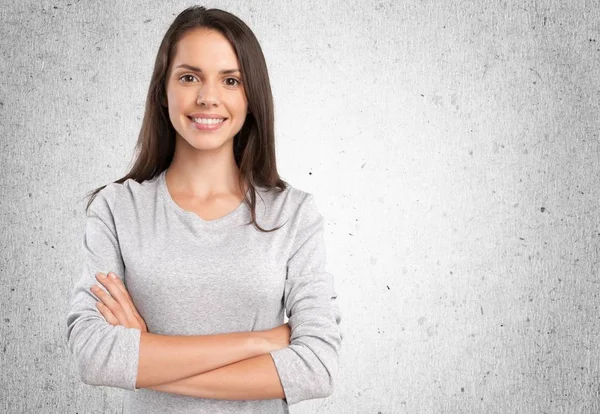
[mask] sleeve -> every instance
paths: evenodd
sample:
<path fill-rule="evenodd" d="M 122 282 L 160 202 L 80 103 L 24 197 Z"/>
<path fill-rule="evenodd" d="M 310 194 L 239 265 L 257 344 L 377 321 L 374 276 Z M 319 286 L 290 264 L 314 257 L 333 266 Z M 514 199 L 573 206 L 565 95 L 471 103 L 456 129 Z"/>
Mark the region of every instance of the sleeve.
<path fill-rule="evenodd" d="M 112 213 L 116 198 L 115 183 L 110 183 L 98 193 L 89 208 L 86 217 L 85 231 L 82 244 L 83 256 L 82 273 L 72 292 L 67 320 L 67 340 L 70 352 L 75 361 L 80 378 L 85 384 L 115 387 L 130 390 L 136 390 L 135 386 L 137 377 L 141 331 L 133 328 L 127 328 L 121 325 L 114 326 L 107 322 L 95 305 L 100 300 L 90 291 L 90 287 L 95 283 L 105 289 L 96 279 L 95 275 L 100 272 L 107 273 L 112 270 L 120 277 L 124 277 L 124 267 Z"/>
<path fill-rule="evenodd" d="M 339 361 L 339 356 L 343 334 L 340 327 L 341 313 L 335 300 L 337 296 L 334 286 L 333 275 L 326 270 L 326 255 L 324 239 L 324 220 L 318 210 L 312 195 L 308 194 L 299 208 L 297 229 L 287 265 L 287 273 L 284 291 L 284 303 L 291 331 L 290 346 L 270 352 L 275 364 L 285 395 L 288 406 L 304 400 L 329 397 L 332 393 L 337 376 Z"/>

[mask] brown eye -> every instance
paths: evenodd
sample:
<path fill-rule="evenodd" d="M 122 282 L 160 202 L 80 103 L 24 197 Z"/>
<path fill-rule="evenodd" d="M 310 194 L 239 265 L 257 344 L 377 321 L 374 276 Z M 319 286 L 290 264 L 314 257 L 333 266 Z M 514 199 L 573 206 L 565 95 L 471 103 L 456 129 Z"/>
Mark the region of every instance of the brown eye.
<path fill-rule="evenodd" d="M 230 78 L 232 77 L 225 79 L 227 80 L 232 80 L 236 82 L 237 83 L 231 84 L 227 84 L 230 86 L 236 86 L 240 84 L 241 84 L 241 82 L 235 78 Z"/>
<path fill-rule="evenodd" d="M 180 81 L 185 78 L 190 78 L 194 79 L 196 78 L 192 75 L 187 74 L 182 76 L 179 79 Z M 188 82 L 183 82 L 186 83 L 190 83 Z"/>

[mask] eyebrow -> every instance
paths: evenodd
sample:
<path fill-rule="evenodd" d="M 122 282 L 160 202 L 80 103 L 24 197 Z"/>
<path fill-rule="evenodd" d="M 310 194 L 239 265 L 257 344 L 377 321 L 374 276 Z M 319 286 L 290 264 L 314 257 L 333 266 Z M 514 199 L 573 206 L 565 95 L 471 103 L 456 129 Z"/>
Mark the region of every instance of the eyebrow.
<path fill-rule="evenodd" d="M 185 64 L 183 64 L 178 66 L 175 68 L 183 68 L 194 71 L 202 74 L 202 70 L 199 68 L 191 65 Z M 240 69 L 234 68 L 236 69 L 231 69 L 223 70 L 219 71 L 219 74 L 231 74 L 237 72 L 241 73 Z"/>

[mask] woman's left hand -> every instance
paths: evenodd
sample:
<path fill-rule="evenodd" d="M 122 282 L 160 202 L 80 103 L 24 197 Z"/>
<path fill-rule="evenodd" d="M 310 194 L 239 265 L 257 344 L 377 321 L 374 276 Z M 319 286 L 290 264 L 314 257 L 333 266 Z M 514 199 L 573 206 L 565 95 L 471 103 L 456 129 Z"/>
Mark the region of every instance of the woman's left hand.
<path fill-rule="evenodd" d="M 140 329 L 143 332 L 148 332 L 146 324 L 136 308 L 133 301 L 121 279 L 113 272 L 109 272 L 108 276 L 103 273 L 96 274 L 96 278 L 101 285 L 105 287 L 109 294 L 95 284 L 90 290 L 101 300 L 97 304 L 97 308 L 109 323 L 114 326 L 121 325 L 130 328 Z M 102 275 L 107 276 L 102 279 Z"/>

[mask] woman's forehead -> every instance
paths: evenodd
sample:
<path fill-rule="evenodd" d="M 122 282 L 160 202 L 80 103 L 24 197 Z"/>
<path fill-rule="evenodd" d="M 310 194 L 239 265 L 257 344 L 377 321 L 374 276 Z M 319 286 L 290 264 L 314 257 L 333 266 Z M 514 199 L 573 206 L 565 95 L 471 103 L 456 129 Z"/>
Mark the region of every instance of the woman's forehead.
<path fill-rule="evenodd" d="M 227 39 L 221 33 L 214 31 L 210 31 L 203 29 L 196 29 L 184 34 L 177 44 L 176 51 L 175 60 L 180 58 L 188 61 L 183 63 L 193 64 L 189 59 L 217 59 L 225 63 L 229 60 L 232 63 L 237 63 L 237 58 L 234 49 Z"/>
<path fill-rule="evenodd" d="M 227 39 L 221 34 L 215 31 L 199 30 L 194 30 L 184 35 L 178 42 L 175 55 L 173 62 L 174 68 L 180 65 L 185 64 L 193 66 L 205 71 L 217 71 L 238 68 L 238 60 L 235 51 Z"/>

